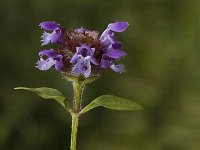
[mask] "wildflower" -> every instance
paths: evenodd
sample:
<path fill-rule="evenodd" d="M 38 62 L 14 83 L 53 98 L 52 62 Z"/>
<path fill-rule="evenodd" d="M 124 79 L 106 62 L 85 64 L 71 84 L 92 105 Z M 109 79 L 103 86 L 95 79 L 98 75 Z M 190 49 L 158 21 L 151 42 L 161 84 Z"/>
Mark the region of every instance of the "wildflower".
<path fill-rule="evenodd" d="M 62 55 L 58 54 L 52 49 L 50 50 L 44 50 L 40 52 L 39 51 L 40 59 L 36 64 L 38 65 L 36 67 L 40 70 L 47 70 L 51 68 L 53 66 L 55 66 L 55 69 L 59 71 L 62 69 L 63 65 L 62 59 L 63 57 Z M 46 60 L 45 60 L 41 57 L 44 55 L 48 57 Z"/>
<path fill-rule="evenodd" d="M 52 31 L 52 33 L 48 33 L 44 31 L 43 35 L 42 36 L 42 45 L 46 45 L 50 43 L 62 43 L 63 41 L 62 36 L 63 38 L 63 32 L 64 32 L 61 26 L 55 22 L 41 22 L 39 26 L 44 29 L 50 31 Z"/>
<path fill-rule="evenodd" d="M 126 53 L 120 50 L 121 48 L 121 43 L 116 41 L 115 42 L 114 32 L 121 32 L 125 31 L 128 26 L 128 23 L 126 22 L 115 22 L 117 23 L 112 23 L 108 25 L 107 29 L 104 31 L 100 37 L 101 42 L 103 46 L 103 53 L 100 65 L 101 68 L 108 68 L 110 67 L 113 71 L 121 73 L 124 72 L 124 66 L 121 64 L 117 65 L 115 64 L 116 60 L 117 60 L 126 55 Z"/>
<path fill-rule="evenodd" d="M 83 44 L 83 45 L 80 46 L 82 47 L 77 47 L 77 51 L 72 58 L 70 62 L 71 63 L 75 63 L 76 61 L 76 65 L 72 68 L 72 73 L 76 75 L 77 76 L 78 76 L 82 74 L 86 77 L 90 77 L 89 76 L 91 72 L 91 66 L 90 62 L 91 62 L 95 65 L 98 65 L 98 63 L 95 57 L 93 56 L 95 51 L 95 48 L 90 48 L 87 44 Z"/>
<path fill-rule="evenodd" d="M 78 76 L 82 75 L 86 78 L 91 76 L 95 76 L 99 73 L 110 68 L 114 71 L 120 73 L 124 72 L 124 65 L 120 64 L 116 62 L 127 54 L 121 50 L 121 43 L 115 40 L 115 32 L 121 32 L 125 31 L 128 26 L 128 22 L 122 22 L 110 23 L 104 32 L 99 37 L 99 33 L 96 31 L 92 31 L 82 27 L 74 30 L 65 30 L 58 24 L 54 22 L 43 22 L 39 25 L 45 30 L 52 31 L 52 33 L 48 33 L 44 32 L 42 38 L 42 45 L 45 45 L 49 43 L 57 43 L 61 46 L 56 50 L 45 50 L 40 52 L 39 54 L 41 58 L 37 63 L 37 68 L 41 70 L 47 70 L 53 66 L 55 66 L 55 69 L 62 72 L 73 75 L 78 77 Z M 46 60 L 42 59 L 44 54 L 47 58 Z"/>
<path fill-rule="evenodd" d="M 124 71 L 124 65 L 120 64 L 116 65 L 116 60 L 117 60 L 126 55 L 126 53 L 122 51 L 116 50 L 112 50 L 110 51 L 109 51 L 104 54 L 103 54 L 100 65 L 101 68 L 108 68 L 110 67 L 113 71 L 121 73 L 125 72 Z"/>
<path fill-rule="evenodd" d="M 110 23 L 105 31 L 104 31 L 100 37 L 100 40 L 104 46 L 110 46 L 110 43 L 113 47 L 113 45 L 116 46 L 121 46 L 121 44 L 120 43 L 115 41 L 114 36 L 114 32 L 121 32 L 125 31 L 128 26 L 128 23 L 126 22 L 117 22 L 115 23 Z"/>

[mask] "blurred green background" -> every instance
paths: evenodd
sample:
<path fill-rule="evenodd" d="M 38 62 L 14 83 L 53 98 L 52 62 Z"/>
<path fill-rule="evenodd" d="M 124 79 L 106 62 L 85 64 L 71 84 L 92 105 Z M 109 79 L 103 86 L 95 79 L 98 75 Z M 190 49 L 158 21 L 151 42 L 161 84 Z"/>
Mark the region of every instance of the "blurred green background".
<path fill-rule="evenodd" d="M 82 0 L 0 0 L 0 16 L 1 20 L 0 27 L 0 48 L 1 52 L 0 59 L 1 63 L 0 74 L 0 148 L 2 150 L 62 150 L 69 149 L 70 141 L 71 118 L 60 105 L 53 101 L 44 101 L 39 97 L 31 93 L 23 91 L 14 91 L 13 88 L 18 86 L 37 87 L 45 86 L 60 89 L 70 99 L 72 99 L 72 94 L 71 85 L 62 79 L 60 74 L 52 69 L 46 72 L 39 71 L 34 67 L 38 57 L 38 51 L 52 46 L 41 47 L 40 42 L 40 37 L 43 31 L 37 25 L 43 21 L 56 21 L 66 28 L 76 28 L 81 26 L 99 31 L 103 31 L 110 22 L 121 21 L 128 21 L 130 26 L 126 32 L 117 35 L 118 40 L 123 41 L 123 50 L 127 51 L 128 55 L 123 61 L 126 66 L 126 73 L 122 75 L 117 74 L 110 71 L 106 73 L 97 81 L 93 84 L 87 87 L 84 96 L 84 106 L 90 102 L 94 98 L 103 94 L 111 94 L 135 100 L 146 108 L 145 111 L 129 112 L 124 112 L 108 110 L 100 108 L 96 108 L 85 115 L 80 119 L 80 123 L 78 137 L 78 150 L 85 150 L 199 150 L 200 146 L 200 33 L 200 1 L 195 0 Z"/>

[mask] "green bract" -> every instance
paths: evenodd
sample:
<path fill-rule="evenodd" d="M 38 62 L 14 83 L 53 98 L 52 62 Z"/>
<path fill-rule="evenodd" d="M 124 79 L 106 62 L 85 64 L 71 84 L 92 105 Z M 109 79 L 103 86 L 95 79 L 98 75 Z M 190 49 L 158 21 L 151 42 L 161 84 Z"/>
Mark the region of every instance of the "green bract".
<path fill-rule="evenodd" d="M 103 95 L 95 99 L 88 105 L 84 108 L 78 113 L 80 115 L 85 113 L 96 107 L 103 106 L 103 107 L 115 110 L 130 110 L 128 111 L 142 110 L 144 109 L 142 106 L 135 102 L 131 100 L 122 98 L 116 96 L 110 95 Z M 69 111 L 71 110 L 66 99 L 60 91 L 56 89 L 44 87 L 38 88 L 37 88 L 18 87 L 17 86 L 16 90 L 26 90 L 31 91 L 35 93 L 45 99 L 53 99 L 57 101 L 59 103 L 66 109 Z"/>

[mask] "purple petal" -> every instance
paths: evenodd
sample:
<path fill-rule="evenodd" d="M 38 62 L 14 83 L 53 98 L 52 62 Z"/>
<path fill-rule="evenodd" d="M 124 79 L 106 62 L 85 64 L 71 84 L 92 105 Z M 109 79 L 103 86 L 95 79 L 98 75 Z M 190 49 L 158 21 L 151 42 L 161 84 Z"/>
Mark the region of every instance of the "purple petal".
<path fill-rule="evenodd" d="M 76 48 L 77 49 L 77 53 L 83 56 L 83 57 L 92 56 L 94 54 L 95 48 L 90 48 L 90 46 L 86 44 L 82 44 L 81 46 Z"/>
<path fill-rule="evenodd" d="M 111 43 L 112 44 L 116 43 L 115 42 L 114 33 L 112 32 L 108 32 L 107 37 L 107 38 Z"/>
<path fill-rule="evenodd" d="M 57 70 L 61 70 L 63 66 L 63 62 L 62 60 L 63 56 L 59 54 L 55 53 L 57 52 L 55 51 L 53 49 L 49 50 L 44 50 L 39 52 L 40 57 L 42 57 L 44 55 L 48 57 L 45 61 L 43 58 L 40 58 L 40 59 L 37 63 L 38 66 L 36 66 L 38 69 L 43 70 L 47 70 L 54 65 L 55 65 L 55 69 Z"/>
<path fill-rule="evenodd" d="M 83 45 L 80 46 L 82 47 L 77 47 L 76 50 L 77 50 L 77 54 L 82 55 L 84 57 L 86 57 L 88 52 L 90 49 L 90 47 L 88 46 L 85 45 L 87 44 L 83 44 Z"/>
<path fill-rule="evenodd" d="M 117 22 L 115 23 L 110 23 L 107 28 L 102 34 L 99 39 L 102 41 L 106 39 L 105 38 L 108 34 L 113 33 L 109 31 L 120 32 L 121 32 L 125 31 L 129 24 L 127 23 L 129 22 Z"/>
<path fill-rule="evenodd" d="M 87 60 L 85 63 L 85 64 L 84 68 L 85 66 L 84 70 L 85 69 L 85 70 L 83 74 L 84 74 L 85 77 L 89 77 L 91 72 L 91 69 L 90 60 Z M 87 68 L 86 70 L 85 67 L 86 68 Z"/>
<path fill-rule="evenodd" d="M 42 46 L 45 45 L 49 44 L 52 38 L 50 33 L 44 32 L 42 35 L 42 41 L 41 39 L 42 45 Z"/>
<path fill-rule="evenodd" d="M 101 40 L 101 44 L 105 47 L 108 47 L 110 44 L 111 46 L 111 44 L 110 40 L 106 37 L 104 37 L 99 40 Z"/>
<path fill-rule="evenodd" d="M 112 44 L 113 49 L 121 49 L 121 44 L 122 46 L 121 42 L 114 42 L 116 43 Z"/>
<path fill-rule="evenodd" d="M 84 73 L 83 66 L 79 61 L 72 69 L 72 73 L 76 76 L 80 76 L 78 75 L 82 74 L 83 71 Z"/>
<path fill-rule="evenodd" d="M 114 33 L 111 31 L 107 29 L 102 33 L 101 37 L 100 35 L 100 40 L 104 46 L 106 46 L 112 43 L 114 43 L 115 39 L 114 41 Z"/>
<path fill-rule="evenodd" d="M 59 71 L 63 68 L 64 65 L 63 64 L 62 58 L 58 59 L 60 60 L 55 61 L 55 69 Z"/>
<path fill-rule="evenodd" d="M 47 21 L 49 22 L 44 22 L 40 23 L 40 25 L 39 26 L 44 29 L 46 30 L 50 30 L 51 31 L 57 29 L 59 27 L 59 23 L 58 25 L 54 20 L 53 22 Z"/>
<path fill-rule="evenodd" d="M 97 65 L 99 64 L 96 58 L 95 57 L 91 57 L 90 61 L 94 64 Z"/>
<path fill-rule="evenodd" d="M 62 43 L 63 41 L 62 37 L 64 36 L 64 31 L 61 27 L 60 25 L 55 22 L 43 22 L 38 26 L 40 26 L 46 30 L 52 31 L 52 33 L 50 33 L 44 32 L 42 36 L 42 45 L 46 45 L 50 43 L 50 42 L 53 43 Z"/>
<path fill-rule="evenodd" d="M 56 32 L 57 31 L 53 31 L 51 34 L 46 32 L 43 33 L 42 38 L 42 46 L 45 45 L 49 44 L 51 42 L 52 43 L 56 43 L 62 40 L 60 40 L 61 34 Z"/>
<path fill-rule="evenodd" d="M 79 56 L 76 52 L 71 59 L 70 62 L 70 63 L 74 63 L 78 60 Z"/>
<path fill-rule="evenodd" d="M 100 65 L 101 68 L 106 68 L 110 67 L 110 63 L 109 60 L 105 59 L 105 57 L 108 57 L 104 54 L 101 60 Z"/>
<path fill-rule="evenodd" d="M 63 55 L 57 54 L 55 50 L 51 49 L 52 50 L 44 50 L 39 52 L 39 55 L 42 56 L 44 55 L 49 57 L 52 58 L 57 58 Z"/>
<path fill-rule="evenodd" d="M 128 22 L 117 22 L 115 23 L 110 23 L 107 28 L 109 30 L 111 30 L 117 32 L 121 32 L 125 31 L 128 26 L 129 26 Z"/>
<path fill-rule="evenodd" d="M 44 61 L 41 57 L 40 60 L 35 64 L 37 64 L 36 68 L 40 69 L 38 70 L 43 70 L 44 71 L 49 69 L 55 64 L 55 60 L 51 58 L 49 58 L 45 60 Z"/>
<path fill-rule="evenodd" d="M 56 32 L 57 31 L 53 31 L 51 35 L 51 43 L 57 43 L 58 42 L 60 37 L 61 37 L 61 34 Z"/>
<path fill-rule="evenodd" d="M 74 75 L 78 76 L 82 74 L 86 77 L 90 77 L 89 76 L 91 72 L 90 57 L 89 55 L 88 57 L 84 58 L 85 57 L 81 57 L 77 62 L 75 66 L 73 67 L 72 72 Z"/>
<path fill-rule="evenodd" d="M 117 65 L 114 64 L 110 66 L 112 70 L 116 72 L 121 73 L 125 72 L 125 68 L 124 65 L 121 64 Z"/>
<path fill-rule="evenodd" d="M 107 53 L 107 54 L 110 58 L 114 58 L 117 59 L 126 55 L 128 55 L 124 52 L 119 50 L 112 50 Z"/>

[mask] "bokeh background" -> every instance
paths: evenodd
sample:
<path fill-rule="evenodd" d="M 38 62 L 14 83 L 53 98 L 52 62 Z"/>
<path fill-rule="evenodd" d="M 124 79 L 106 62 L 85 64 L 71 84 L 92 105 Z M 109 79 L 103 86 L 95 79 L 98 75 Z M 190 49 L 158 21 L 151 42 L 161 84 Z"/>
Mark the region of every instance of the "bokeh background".
<path fill-rule="evenodd" d="M 102 78 L 98 80 L 93 84 L 87 87 L 84 96 L 84 106 L 90 102 L 94 98 L 103 94 L 111 94 L 135 100 L 145 107 L 145 111 L 129 112 L 124 112 L 108 110 L 100 108 L 96 108 L 85 115 L 80 119 L 80 123 L 78 137 L 78 150 L 180 150 L 199 150 L 200 144 L 200 31 L 200 1 L 196 0 L 84 0 L 0 0 L 0 48 L 1 52 L 0 59 L 1 64 L 0 73 L 0 150 L 64 150 L 69 149 L 70 141 L 70 134 L 71 118 L 60 105 L 53 101 L 44 101 L 39 97 L 31 93 L 23 91 L 14 91 L 13 88 L 18 86 L 37 87 L 45 86 L 59 89 L 66 95 L 69 100 L 72 99 L 72 89 L 71 85 L 62 79 L 60 74 L 52 69 L 46 72 L 39 71 L 34 67 L 38 57 L 38 51 L 51 46 L 41 47 L 40 42 L 40 37 L 43 31 L 37 25 L 43 21 L 56 21 L 67 28 L 76 28 L 82 26 L 91 29 L 95 29 L 102 32 L 110 22 L 121 21 L 127 21 L 131 24 L 126 32 L 117 35 L 118 40 L 123 41 L 123 50 L 127 51 L 128 55 L 123 61 L 126 66 L 126 73 L 122 75 L 116 74 L 111 71 L 103 74 Z"/>

